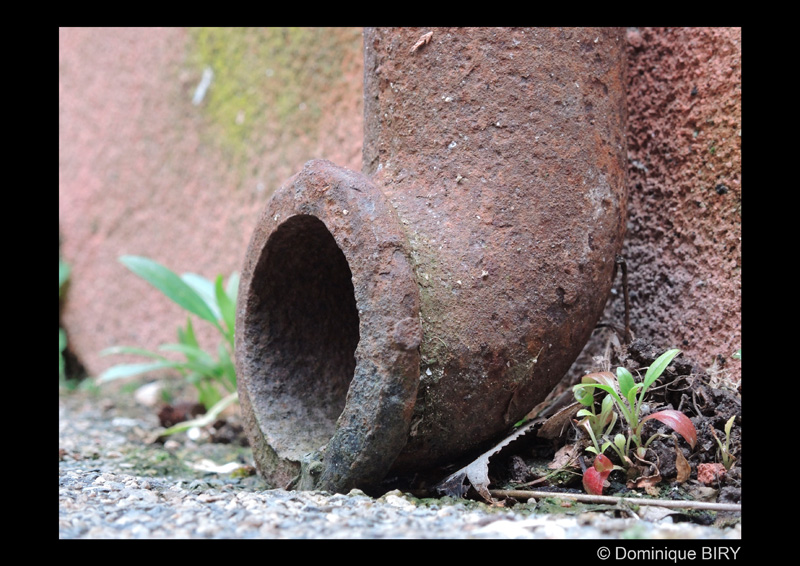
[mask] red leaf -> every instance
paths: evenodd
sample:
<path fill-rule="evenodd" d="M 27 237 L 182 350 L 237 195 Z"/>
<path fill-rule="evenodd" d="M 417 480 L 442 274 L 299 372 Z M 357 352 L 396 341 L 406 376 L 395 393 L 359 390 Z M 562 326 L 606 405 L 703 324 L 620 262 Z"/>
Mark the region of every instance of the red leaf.
<path fill-rule="evenodd" d="M 605 456 L 601 454 L 595 458 L 593 466 L 586 469 L 583 475 L 583 485 L 586 492 L 590 494 L 598 495 L 602 495 L 604 482 L 605 482 L 613 468 L 613 463 Z"/>
<path fill-rule="evenodd" d="M 604 479 L 598 471 L 595 468 L 591 467 L 586 469 L 583 475 L 583 487 L 587 493 L 595 495 L 601 495 L 603 491 L 603 487 Z"/>
<path fill-rule="evenodd" d="M 647 416 L 641 421 L 642 423 L 650 419 L 655 419 L 667 425 L 678 433 L 694 448 L 697 441 L 697 435 L 696 428 L 688 417 L 679 411 L 670 409 L 666 409 Z"/>
<path fill-rule="evenodd" d="M 605 475 L 607 476 L 613 468 L 613 464 L 609 458 L 602 454 L 598 454 L 594 460 L 593 466 L 597 471 L 602 473 L 606 471 Z"/>

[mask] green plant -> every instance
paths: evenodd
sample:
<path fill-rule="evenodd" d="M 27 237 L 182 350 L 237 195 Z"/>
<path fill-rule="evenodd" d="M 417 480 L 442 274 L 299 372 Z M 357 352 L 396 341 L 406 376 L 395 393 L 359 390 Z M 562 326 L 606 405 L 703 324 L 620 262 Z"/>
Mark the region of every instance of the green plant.
<path fill-rule="evenodd" d="M 642 417 L 642 407 L 647 391 L 681 350 L 672 349 L 659 356 L 648 369 L 642 381 L 637 384 L 631 373 L 622 366 L 617 368 L 616 376 L 610 372 L 595 373 L 584 376 L 581 383 L 572 387 L 575 398 L 585 407 L 594 407 L 594 390 L 599 389 L 608 393 L 602 402 L 603 406 L 607 404 L 606 398 L 610 397 L 617 410 L 627 425 L 626 435 L 620 434 L 598 446 L 597 440 L 593 439 L 593 451 L 601 455 L 609 446 L 615 451 L 626 466 L 633 465 L 629 455 L 633 453 L 638 459 L 643 460 L 649 444 L 660 435 L 653 435 L 645 441 L 642 437 L 642 429 L 645 422 L 652 419 L 659 420 L 680 434 L 693 448 L 697 440 L 696 430 L 692 422 L 681 412 L 671 409 L 667 409 Z M 591 420 L 594 411 L 587 411 L 582 415 Z M 585 428 L 596 430 L 590 424 Z M 610 428 L 606 428 L 606 435 L 610 434 Z"/>
<path fill-rule="evenodd" d="M 59 381 L 63 382 L 66 378 L 66 365 L 64 355 L 67 344 L 67 339 L 66 332 L 61 328 L 59 328 Z M 70 267 L 63 259 L 59 258 L 59 301 L 61 298 L 70 274 Z"/>
<path fill-rule="evenodd" d="M 598 439 L 604 435 L 608 435 L 614 427 L 617 421 L 617 414 L 614 409 L 614 401 L 611 395 L 605 395 L 601 403 L 601 409 L 599 413 L 595 413 L 593 401 L 590 405 L 588 409 L 582 409 L 577 412 L 576 416 L 584 418 L 578 423 L 587 431 L 591 439 L 593 446 L 587 448 L 587 450 L 598 455 L 604 453 L 604 448 L 599 444 Z"/>
<path fill-rule="evenodd" d="M 730 452 L 730 436 L 735 416 L 735 415 L 729 418 L 724 427 L 725 437 L 724 445 L 719 439 L 713 426 L 708 425 L 719 447 L 718 453 L 725 469 L 728 470 L 732 467 L 736 459 Z"/>
<path fill-rule="evenodd" d="M 236 273 L 231 275 L 224 288 L 221 274 L 213 282 L 196 274 L 188 273 L 179 276 L 164 266 L 147 258 L 135 256 L 124 256 L 119 259 L 128 269 L 152 285 L 185 310 L 214 326 L 223 338 L 217 348 L 216 357 L 202 349 L 197 342 L 191 317 L 187 317 L 186 327 L 178 327 L 178 342 L 159 346 L 159 352 L 178 352 L 185 357 L 185 361 L 176 361 L 168 358 L 161 353 L 135 347 L 119 346 L 103 350 L 102 355 L 121 354 L 133 354 L 155 359 L 151 362 L 115 365 L 104 372 L 97 378 L 98 384 L 164 369 L 176 370 L 197 389 L 199 402 L 210 412 L 220 404 L 226 405 L 236 399 L 236 373 L 232 358 L 234 339 L 235 309 L 239 278 Z"/>

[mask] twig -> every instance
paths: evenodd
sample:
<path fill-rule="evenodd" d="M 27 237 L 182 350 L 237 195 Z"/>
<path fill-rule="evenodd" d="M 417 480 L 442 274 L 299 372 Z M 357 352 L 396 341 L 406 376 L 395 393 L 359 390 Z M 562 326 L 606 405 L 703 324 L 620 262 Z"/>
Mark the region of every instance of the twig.
<path fill-rule="evenodd" d="M 496 490 L 488 490 L 493 497 L 512 497 L 516 499 L 523 499 L 553 497 L 575 500 L 581 502 L 601 504 L 617 504 L 621 503 L 637 505 L 648 505 L 669 508 L 684 508 L 723 511 L 741 512 L 741 504 L 714 503 L 710 502 L 674 500 L 628 498 L 623 497 L 570 493 L 565 493 L 534 490 Z"/>

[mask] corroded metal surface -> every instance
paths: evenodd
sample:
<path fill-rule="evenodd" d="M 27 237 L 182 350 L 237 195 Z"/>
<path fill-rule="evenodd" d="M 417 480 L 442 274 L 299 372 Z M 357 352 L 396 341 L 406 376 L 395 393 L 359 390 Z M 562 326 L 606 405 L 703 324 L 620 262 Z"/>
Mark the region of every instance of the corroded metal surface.
<path fill-rule="evenodd" d="M 625 224 L 624 66 L 621 31 L 614 29 L 537 29 L 435 28 L 425 42 L 426 29 L 366 29 L 365 34 L 365 176 L 316 160 L 274 193 L 252 239 L 242 276 L 237 321 L 237 353 L 242 405 L 260 471 L 277 485 L 299 474 L 298 486 L 340 490 L 377 483 L 386 473 L 419 470 L 481 452 L 547 395 L 578 355 L 603 309 L 611 284 L 615 256 L 621 246 Z"/>

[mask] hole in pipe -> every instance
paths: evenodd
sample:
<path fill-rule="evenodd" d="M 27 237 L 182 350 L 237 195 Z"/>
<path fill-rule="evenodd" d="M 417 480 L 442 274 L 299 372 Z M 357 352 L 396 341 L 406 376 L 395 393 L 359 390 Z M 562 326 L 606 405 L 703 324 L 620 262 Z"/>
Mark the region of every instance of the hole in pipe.
<path fill-rule="evenodd" d="M 279 451 L 301 454 L 324 446 L 334 433 L 337 419 L 344 409 L 347 394 L 356 366 L 355 351 L 359 341 L 359 319 L 350 267 L 344 254 L 323 222 L 313 215 L 298 215 L 285 220 L 269 237 L 252 280 L 259 285 L 252 292 L 247 328 L 258 330 L 248 333 L 254 347 L 250 352 L 262 376 L 255 392 L 265 420 L 261 425 L 268 433 L 270 444 Z"/>

